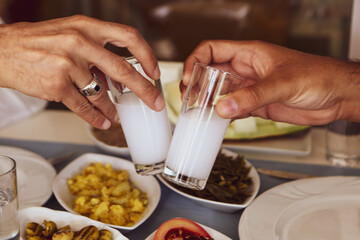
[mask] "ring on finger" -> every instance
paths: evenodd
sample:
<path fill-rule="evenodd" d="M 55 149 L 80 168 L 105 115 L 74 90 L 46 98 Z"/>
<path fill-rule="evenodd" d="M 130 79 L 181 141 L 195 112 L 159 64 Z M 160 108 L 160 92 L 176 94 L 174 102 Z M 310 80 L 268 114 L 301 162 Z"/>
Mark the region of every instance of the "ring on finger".
<path fill-rule="evenodd" d="M 92 73 L 92 77 L 93 76 L 90 83 L 83 88 L 79 90 L 84 96 L 92 96 L 96 95 L 100 92 L 102 88 L 102 84 L 101 82 L 96 75 L 97 74 Z"/>

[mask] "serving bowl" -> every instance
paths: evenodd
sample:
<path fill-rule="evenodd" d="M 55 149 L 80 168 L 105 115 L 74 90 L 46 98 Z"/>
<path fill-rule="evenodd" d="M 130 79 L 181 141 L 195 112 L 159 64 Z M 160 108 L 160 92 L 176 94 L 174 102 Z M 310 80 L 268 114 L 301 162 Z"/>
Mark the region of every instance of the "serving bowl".
<path fill-rule="evenodd" d="M 133 226 L 123 226 L 108 224 L 110 226 L 124 232 L 132 230 L 141 225 L 145 220 L 149 218 L 159 203 L 161 192 L 160 185 L 154 176 L 141 176 L 136 173 L 132 162 L 121 158 L 109 156 L 101 154 L 90 153 L 86 153 L 75 159 L 69 164 L 58 174 L 53 183 L 53 192 L 60 205 L 68 211 L 74 214 L 78 214 L 73 208 L 73 201 L 76 197 L 72 194 L 71 194 L 67 185 L 67 180 L 77 174 L 91 163 L 98 162 L 104 164 L 111 163 L 112 168 L 117 170 L 122 169 L 127 170 L 129 174 L 131 182 L 141 191 L 147 193 L 148 203 L 147 207 L 138 221 Z"/>
<path fill-rule="evenodd" d="M 250 170 L 248 174 L 252 181 L 252 185 L 248 186 L 251 193 L 249 197 L 244 201 L 240 203 L 229 203 L 211 200 L 195 196 L 185 192 L 175 187 L 159 174 L 157 176 L 160 181 L 166 186 L 175 192 L 205 207 L 219 211 L 225 212 L 229 212 L 229 213 L 237 211 L 247 207 L 254 199 L 259 191 L 260 185 L 260 179 L 258 174 L 255 168 L 245 159 L 246 167 L 250 167 Z M 225 154 L 227 156 L 235 157 L 239 155 L 227 149 L 221 149 L 221 153 Z"/>
<path fill-rule="evenodd" d="M 26 239 L 26 235 L 25 231 L 27 223 L 31 222 L 35 222 L 39 224 L 43 224 L 44 220 L 51 221 L 55 222 L 59 228 L 70 224 L 71 229 L 77 231 L 86 226 L 91 225 L 95 226 L 99 229 L 105 229 L 109 230 L 112 234 L 114 240 L 124 240 L 129 239 L 124 236 L 118 231 L 102 223 L 88 218 L 83 216 L 73 214 L 68 212 L 55 210 L 43 207 L 29 207 L 20 210 L 18 215 L 20 224 L 20 239 L 24 240 Z"/>
<path fill-rule="evenodd" d="M 128 147 L 123 147 L 117 146 L 114 144 L 108 144 L 105 138 L 110 137 L 118 137 L 120 142 L 121 141 L 126 141 L 124 135 L 122 134 L 117 134 L 117 132 L 112 130 L 118 126 L 113 124 L 113 125 L 110 129 L 106 130 L 94 129 L 91 125 L 87 124 L 86 125 L 86 129 L 88 134 L 90 138 L 95 144 L 98 147 L 105 152 L 119 156 L 125 157 L 129 157 L 130 153 Z M 96 136 L 95 131 L 101 131 L 104 133 L 100 136 Z"/>

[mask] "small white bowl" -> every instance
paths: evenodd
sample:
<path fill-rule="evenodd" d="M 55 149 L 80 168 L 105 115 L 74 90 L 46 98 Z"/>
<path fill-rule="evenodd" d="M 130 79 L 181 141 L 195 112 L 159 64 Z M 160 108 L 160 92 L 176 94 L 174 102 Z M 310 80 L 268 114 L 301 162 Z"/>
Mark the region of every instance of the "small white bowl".
<path fill-rule="evenodd" d="M 249 174 L 252 180 L 252 185 L 250 186 L 251 194 L 246 201 L 241 204 L 234 204 L 216 201 L 206 199 L 190 195 L 179 190 L 173 186 L 159 174 L 157 176 L 160 181 L 166 186 L 177 193 L 187 198 L 188 198 L 201 205 L 218 211 L 227 212 L 231 213 L 242 209 L 246 207 L 253 201 L 257 194 L 259 190 L 260 186 L 260 179 L 258 174 L 256 170 L 249 162 L 245 160 L 246 162 L 246 166 L 251 167 Z M 222 153 L 229 156 L 237 156 L 238 154 L 226 149 L 221 149 Z"/>
<path fill-rule="evenodd" d="M 223 234 L 211 228 L 206 226 L 199 223 L 196 224 L 198 224 L 206 230 L 206 231 L 213 239 L 230 240 L 232 239 Z M 153 240 L 155 236 L 157 230 L 156 229 L 153 233 L 148 236 L 145 240 Z"/>
<path fill-rule="evenodd" d="M 129 149 L 126 147 L 120 147 L 107 144 L 103 142 L 96 138 L 92 130 L 92 126 L 88 124 L 86 124 L 87 132 L 90 138 L 99 148 L 108 153 L 110 153 L 118 156 L 129 157 L 130 155 Z"/>
<path fill-rule="evenodd" d="M 113 240 L 124 240 L 129 239 L 124 236 L 118 231 L 114 229 L 107 226 L 106 224 L 95 221 L 83 216 L 73 214 L 68 212 L 53 210 L 48 208 L 42 207 L 29 207 L 23 209 L 19 211 L 20 231 L 20 239 L 26 240 L 26 234 L 25 232 L 27 223 L 31 222 L 35 222 L 39 224 L 43 224 L 44 220 L 51 221 L 55 222 L 59 228 L 70 224 L 71 229 L 77 231 L 84 227 L 89 225 L 93 225 L 100 229 L 106 229 L 112 232 Z"/>
<path fill-rule="evenodd" d="M 79 214 L 73 210 L 73 203 L 74 195 L 70 193 L 67 184 L 67 179 L 72 178 L 75 174 L 80 173 L 80 171 L 91 163 L 98 162 L 105 164 L 106 163 L 110 163 L 114 169 L 123 169 L 129 172 L 131 182 L 141 191 L 147 193 L 148 201 L 148 205 L 141 217 L 133 226 L 128 227 L 108 224 L 110 226 L 124 232 L 132 230 L 136 228 L 140 225 L 153 213 L 159 202 L 161 194 L 160 185 L 154 176 L 142 176 L 137 174 L 132 162 L 124 159 L 100 154 L 88 153 L 80 156 L 69 164 L 58 174 L 53 183 L 53 191 L 56 198 L 62 207 L 63 207 L 68 211 L 74 214 Z"/>

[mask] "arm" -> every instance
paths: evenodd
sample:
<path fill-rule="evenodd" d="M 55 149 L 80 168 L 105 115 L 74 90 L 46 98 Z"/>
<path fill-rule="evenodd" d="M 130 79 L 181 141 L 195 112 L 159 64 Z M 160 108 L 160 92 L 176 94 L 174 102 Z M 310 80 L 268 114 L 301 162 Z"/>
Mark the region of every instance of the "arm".
<path fill-rule="evenodd" d="M 324 124 L 339 119 L 346 119 L 352 121 L 360 121 L 360 64 L 340 60 L 332 58 L 313 55 L 258 41 L 246 41 L 242 42 L 230 41 L 204 41 L 197 47 L 185 62 L 183 84 L 187 86 L 194 62 L 200 62 L 217 66 L 246 78 L 245 87 L 230 94 L 219 101 L 216 107 L 218 113 L 225 118 L 241 118 L 249 116 L 257 116 L 290 123 L 311 125 Z"/>

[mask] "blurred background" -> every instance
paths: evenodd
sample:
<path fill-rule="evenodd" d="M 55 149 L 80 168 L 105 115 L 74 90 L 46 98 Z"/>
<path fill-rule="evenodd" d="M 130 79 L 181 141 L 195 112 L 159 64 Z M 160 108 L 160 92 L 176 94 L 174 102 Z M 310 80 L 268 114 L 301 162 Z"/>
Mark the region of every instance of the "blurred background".
<path fill-rule="evenodd" d="M 3 17 L 7 22 L 30 21 L 39 21 L 78 14 L 83 14 L 105 20 L 131 25 L 139 29 L 143 35 L 153 48 L 160 60 L 183 61 L 197 44 L 204 39 L 232 39 L 237 40 L 256 39 L 270 42 L 312 53 L 343 58 L 347 57 L 349 31 L 352 0 L 260 0 L 124 0 L 0 0 L 4 6 Z M 127 55 L 126 51 L 116 49 L 123 55 Z"/>
<path fill-rule="evenodd" d="M 23 21 L 39 21 L 78 14 L 82 14 L 100 19 L 134 26 L 139 30 L 154 50 L 159 60 L 174 61 L 184 61 L 191 51 L 204 39 L 223 39 L 242 40 L 255 39 L 269 42 L 311 53 L 341 58 L 347 58 L 352 0 L 259 0 L 121 0 L 0 0 L 0 6 L 3 10 L 2 17 L 9 23 Z M 124 57 L 130 55 L 126 50 L 107 46 L 111 50 Z"/>

